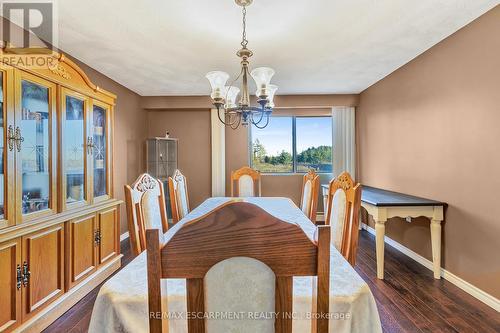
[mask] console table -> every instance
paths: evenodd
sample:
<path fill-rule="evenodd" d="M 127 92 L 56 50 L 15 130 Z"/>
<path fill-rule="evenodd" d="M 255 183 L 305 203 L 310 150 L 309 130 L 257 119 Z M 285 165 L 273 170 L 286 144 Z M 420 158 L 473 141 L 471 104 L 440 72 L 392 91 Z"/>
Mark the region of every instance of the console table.
<path fill-rule="evenodd" d="M 375 222 L 376 242 L 377 276 L 380 280 L 384 278 L 384 250 L 385 222 L 389 219 L 395 217 L 406 218 L 408 217 L 413 218 L 422 216 L 426 217 L 430 220 L 430 224 L 433 264 L 434 278 L 440 279 L 441 261 L 441 223 L 444 217 L 444 210 L 446 203 L 395 192 L 363 185 L 362 190 L 361 206 L 367 210 L 368 214 L 372 216 Z M 324 201 L 324 207 L 327 207 L 328 185 L 322 185 L 322 190 Z"/>

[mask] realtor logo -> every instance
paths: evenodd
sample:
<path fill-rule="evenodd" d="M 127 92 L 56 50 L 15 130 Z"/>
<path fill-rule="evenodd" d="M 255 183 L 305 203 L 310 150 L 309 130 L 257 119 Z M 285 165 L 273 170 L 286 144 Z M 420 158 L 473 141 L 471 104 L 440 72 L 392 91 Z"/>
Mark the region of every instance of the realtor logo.
<path fill-rule="evenodd" d="M 3 16 L 2 33 L 3 40 L 6 44 L 4 50 L 5 53 L 26 54 L 44 54 L 51 53 L 55 45 L 54 4 L 53 1 L 37 2 L 1 1 L 1 15 Z"/>

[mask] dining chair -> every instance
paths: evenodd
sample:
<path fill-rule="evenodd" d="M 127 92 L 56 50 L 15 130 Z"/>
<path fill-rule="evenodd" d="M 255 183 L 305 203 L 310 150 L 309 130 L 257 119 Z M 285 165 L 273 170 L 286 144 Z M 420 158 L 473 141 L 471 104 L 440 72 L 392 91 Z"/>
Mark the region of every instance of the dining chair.
<path fill-rule="evenodd" d="M 317 204 L 319 199 L 318 193 L 320 185 L 319 175 L 316 174 L 314 170 L 310 169 L 303 177 L 302 191 L 301 198 L 301 209 L 308 218 L 314 223 L 316 223 Z"/>
<path fill-rule="evenodd" d="M 344 172 L 332 180 L 329 185 L 328 198 L 328 206 L 325 224 L 332 226 L 331 239 L 333 244 L 341 253 L 348 262 L 353 266 L 355 266 L 359 234 L 359 214 L 361 202 L 361 185 L 354 182 L 348 172 Z"/>
<path fill-rule="evenodd" d="M 190 209 L 189 206 L 189 202 L 187 186 L 187 181 L 186 177 L 182 174 L 180 170 L 176 169 L 172 177 L 168 177 L 169 190 L 169 194 L 171 206 L 172 215 L 173 223 L 176 223 L 189 213 Z"/>
<path fill-rule="evenodd" d="M 230 201 L 198 219 L 184 223 L 163 245 L 159 240 L 159 231 L 155 229 L 147 230 L 147 265 L 149 314 L 162 314 L 161 279 L 174 278 L 186 279 L 187 301 L 187 313 L 210 313 L 220 305 L 231 307 L 232 302 L 226 299 L 232 295 L 227 295 L 219 289 L 210 287 L 220 285 L 221 274 L 213 274 L 213 270 L 220 271 L 235 263 L 248 263 L 242 259 L 253 260 L 268 269 L 272 278 L 268 280 L 274 293 L 259 293 L 253 304 L 260 308 L 274 305 L 274 312 L 280 314 L 274 321 L 265 322 L 266 330 L 271 329 L 279 333 L 292 332 L 293 276 L 316 276 L 316 290 L 313 294 L 313 308 L 312 325 L 318 333 L 327 333 L 329 324 L 328 318 L 329 308 L 330 272 L 330 226 L 317 226 L 316 236 L 312 239 L 296 224 L 285 222 L 271 215 L 261 208 L 250 203 L 239 201 Z M 206 332 L 206 327 L 215 332 L 227 332 L 226 321 L 205 321 L 203 316 L 191 316 L 187 318 L 188 333 Z M 251 288 L 245 288 L 240 281 L 233 281 L 234 287 L 227 279 L 222 282 L 231 284 L 224 290 L 234 290 L 238 299 L 238 309 L 227 311 L 242 311 L 241 303 L 248 301 L 248 297 L 242 295 L 262 285 Z M 167 324 L 161 315 L 149 315 L 150 333 L 160 333 Z M 231 266 L 233 271 L 254 272 L 241 266 Z M 263 325 L 261 321 L 246 323 L 252 325 Z M 239 326 L 230 331 L 238 331 Z M 240 321 L 234 325 L 242 325 Z"/>
<path fill-rule="evenodd" d="M 261 196 L 261 176 L 260 172 L 253 169 L 247 166 L 245 166 L 237 170 L 231 172 L 231 197 L 248 197 Z"/>
<path fill-rule="evenodd" d="M 144 222 L 144 216 L 141 205 L 141 199 L 146 192 L 148 199 L 147 205 L 150 207 L 154 206 L 160 221 L 163 232 L 166 232 L 168 228 L 168 222 L 166 212 L 165 198 L 163 185 L 161 181 L 144 172 L 136 180 L 133 184 L 124 186 L 124 187 L 129 235 L 129 239 L 131 246 L 132 253 L 134 257 L 146 249 L 146 238 Z"/>

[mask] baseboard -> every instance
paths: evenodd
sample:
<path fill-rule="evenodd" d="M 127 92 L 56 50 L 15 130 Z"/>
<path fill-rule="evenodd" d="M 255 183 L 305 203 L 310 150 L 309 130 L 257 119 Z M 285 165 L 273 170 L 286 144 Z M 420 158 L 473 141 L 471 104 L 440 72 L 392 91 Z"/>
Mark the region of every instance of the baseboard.
<path fill-rule="evenodd" d="M 127 239 L 128 237 L 129 239 L 129 232 L 126 232 L 120 235 L 120 242 L 121 242 Z"/>
<path fill-rule="evenodd" d="M 441 277 L 448 281 L 472 296 L 499 312 L 500 312 L 500 300 L 473 285 L 450 272 L 442 268 L 441 269 Z M 406 255 L 430 270 L 433 271 L 433 263 L 429 260 L 392 239 L 387 236 L 385 236 L 384 242 Z M 375 236 L 375 229 L 363 223 L 361 227 Z"/>

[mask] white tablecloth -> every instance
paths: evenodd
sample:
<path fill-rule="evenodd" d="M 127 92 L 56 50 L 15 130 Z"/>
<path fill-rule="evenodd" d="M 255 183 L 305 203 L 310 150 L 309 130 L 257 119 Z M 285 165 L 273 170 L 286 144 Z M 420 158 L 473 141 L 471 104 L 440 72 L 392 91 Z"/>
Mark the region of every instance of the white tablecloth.
<path fill-rule="evenodd" d="M 102 286 L 96 300 L 93 310 L 89 332 L 148 332 L 146 253 L 144 251 Z M 382 332 L 380 321 L 375 301 L 368 286 L 336 249 L 332 245 L 330 263 L 331 271 L 330 294 L 330 306 L 331 318 L 329 331 L 337 333 L 351 332 L 355 333 Z M 170 333 L 187 333 L 185 287 L 185 280 L 177 279 L 162 280 L 163 303 L 168 304 L 169 325 Z M 288 198 L 246 198 L 245 201 L 256 204 L 272 215 L 286 222 L 298 224 L 310 238 L 314 238 L 316 228 L 298 208 Z M 293 333 L 301 333 L 310 332 L 310 321 L 307 316 L 311 309 L 312 299 L 312 277 L 296 277 L 294 281 L 293 289 L 294 293 L 293 304 Z M 210 198 L 195 209 L 165 234 L 167 240 L 186 222 L 201 216 L 231 199 L 229 198 Z M 252 332 L 240 317 L 234 317 L 229 320 L 227 325 L 234 323 L 235 330 L 226 329 L 226 332 Z M 253 313 L 252 319 L 248 319 L 248 312 L 245 320 L 272 320 L 267 318 L 265 313 Z M 211 332 L 208 324 L 209 333 L 225 333 L 219 331 Z M 266 309 L 274 305 L 265 304 Z M 245 276 L 238 276 L 239 282 Z M 222 282 L 220 288 L 224 287 Z"/>

